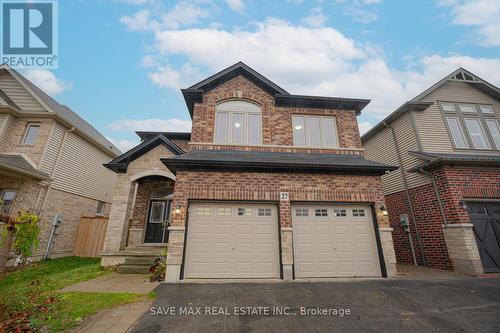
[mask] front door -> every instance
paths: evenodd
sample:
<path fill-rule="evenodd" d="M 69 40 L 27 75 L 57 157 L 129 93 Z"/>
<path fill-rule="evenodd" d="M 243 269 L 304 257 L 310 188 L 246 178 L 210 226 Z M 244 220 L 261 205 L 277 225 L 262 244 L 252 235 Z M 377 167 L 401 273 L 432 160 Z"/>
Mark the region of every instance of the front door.
<path fill-rule="evenodd" d="M 145 243 L 168 243 L 168 228 L 170 212 L 171 200 L 151 200 L 150 205 L 147 224 L 146 229 L 145 239 Z"/>
<path fill-rule="evenodd" d="M 472 223 L 474 226 L 474 232 L 484 271 L 488 273 L 496 272 L 500 272 L 500 204 L 496 203 L 469 203 L 468 205 Z"/>

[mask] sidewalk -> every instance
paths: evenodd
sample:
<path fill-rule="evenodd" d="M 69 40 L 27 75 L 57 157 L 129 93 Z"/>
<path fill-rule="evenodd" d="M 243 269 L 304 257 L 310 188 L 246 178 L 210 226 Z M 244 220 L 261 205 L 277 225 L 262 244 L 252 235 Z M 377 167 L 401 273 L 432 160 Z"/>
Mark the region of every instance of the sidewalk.
<path fill-rule="evenodd" d="M 104 310 L 96 314 L 85 319 L 82 325 L 71 331 L 81 333 L 121 333 L 128 332 L 134 324 L 149 308 L 154 300 L 145 299 L 141 301 L 125 305 L 109 310 Z M 124 292 L 142 294 L 146 295 L 157 287 L 159 283 L 149 282 L 147 274 L 127 274 L 111 273 L 100 277 L 69 286 L 61 290 L 63 292 L 92 292 L 115 293 L 122 293 Z"/>
<path fill-rule="evenodd" d="M 158 286 L 159 283 L 149 282 L 147 274 L 129 274 L 111 273 L 100 277 L 69 286 L 61 290 L 63 292 L 98 292 L 119 293 L 124 292 L 144 294 L 148 293 Z"/>

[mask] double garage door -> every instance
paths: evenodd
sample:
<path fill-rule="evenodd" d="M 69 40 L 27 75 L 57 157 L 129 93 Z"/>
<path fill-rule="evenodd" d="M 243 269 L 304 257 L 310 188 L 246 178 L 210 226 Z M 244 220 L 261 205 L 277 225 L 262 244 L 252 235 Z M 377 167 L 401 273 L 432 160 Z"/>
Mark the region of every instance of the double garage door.
<path fill-rule="evenodd" d="M 280 253 L 278 211 L 276 205 L 266 204 L 223 203 L 195 203 L 190 206 L 185 259 L 184 278 L 191 279 L 213 278 L 218 279 L 259 278 L 276 279 L 280 278 Z M 370 206 L 347 205 L 343 206 L 331 205 L 292 205 L 292 212 L 295 278 L 343 277 L 354 276 L 380 276 L 380 268 Z"/>

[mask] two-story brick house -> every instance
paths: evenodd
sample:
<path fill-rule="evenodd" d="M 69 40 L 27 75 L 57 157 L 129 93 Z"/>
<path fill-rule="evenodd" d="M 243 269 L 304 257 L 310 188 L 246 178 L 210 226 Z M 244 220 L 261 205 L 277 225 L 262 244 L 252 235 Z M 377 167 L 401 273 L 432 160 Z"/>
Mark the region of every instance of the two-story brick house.
<path fill-rule="evenodd" d="M 193 123 L 191 133 L 138 132 L 142 140 L 141 144 L 106 165 L 118 175 L 101 264 L 105 266 L 123 263 L 132 250 L 168 243 L 167 282 L 196 279 L 300 279 L 337 277 L 392 276 L 396 273 L 391 231 L 386 213 L 380 175 L 396 168 L 364 159 L 356 118 L 369 100 L 292 95 L 249 67 L 240 62 L 182 91 Z"/>
<path fill-rule="evenodd" d="M 33 256 L 36 261 L 45 255 L 52 227 L 53 218 L 57 214 L 62 215 L 62 222 L 53 240 L 53 246 L 48 249 L 51 257 L 56 257 L 72 255 L 79 222 L 82 215 L 108 214 L 116 175 L 101 165 L 122 153 L 106 139 L 94 128 L 69 108 L 60 104 L 19 73 L 4 64 L 0 69 L 0 211 L 15 216 L 18 212 L 27 210 L 40 214 L 41 218 L 40 246 Z"/>
<path fill-rule="evenodd" d="M 486 272 L 500 272 L 500 89 L 464 69 L 459 68 L 396 110 L 362 137 L 366 157 L 373 160 L 400 166 L 397 170 L 381 177 L 389 213 L 397 259 L 401 263 L 414 263 L 440 269 L 453 269 L 459 272 L 476 275 Z M 401 220 L 409 221 L 409 231 L 402 227 Z"/>

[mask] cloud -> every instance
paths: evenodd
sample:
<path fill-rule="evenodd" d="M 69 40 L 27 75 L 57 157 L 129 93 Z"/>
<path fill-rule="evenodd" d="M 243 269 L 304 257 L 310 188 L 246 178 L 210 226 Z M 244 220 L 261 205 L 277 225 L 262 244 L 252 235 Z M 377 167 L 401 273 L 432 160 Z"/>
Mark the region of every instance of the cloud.
<path fill-rule="evenodd" d="M 172 88 L 177 90 L 185 87 L 203 78 L 198 69 L 189 64 L 185 64 L 178 70 L 176 70 L 169 65 L 164 66 L 160 66 L 156 71 L 149 72 L 148 76 L 153 82 L 155 84 L 161 87 Z"/>
<path fill-rule="evenodd" d="M 114 122 L 107 125 L 107 128 L 111 131 L 118 132 L 122 132 L 147 131 L 190 131 L 191 127 L 191 120 L 183 120 L 175 118 L 171 119 L 122 119 Z"/>
<path fill-rule="evenodd" d="M 150 16 L 150 10 L 145 9 L 136 13 L 132 16 L 125 15 L 120 18 L 120 22 L 126 25 L 129 30 L 134 31 L 146 31 L 152 29 L 152 24 L 149 20 Z"/>
<path fill-rule="evenodd" d="M 477 28 L 474 31 L 479 38 L 479 43 L 485 46 L 500 46 L 500 0 L 452 0 L 442 0 L 440 4 L 451 9 L 452 23 L 458 25 L 469 26 Z"/>
<path fill-rule="evenodd" d="M 110 142 L 123 152 L 125 152 L 133 148 L 139 144 L 139 139 L 135 140 L 136 141 L 130 140 L 125 140 L 127 139 L 121 140 L 119 140 L 108 137 L 106 137 Z"/>
<path fill-rule="evenodd" d="M 369 122 L 365 121 L 361 121 L 363 122 L 358 122 L 359 132 L 360 130 L 360 135 L 362 135 L 369 131 L 373 126 L 373 124 Z"/>
<path fill-rule="evenodd" d="M 201 19 L 209 16 L 208 10 L 198 7 L 186 2 L 181 2 L 176 4 L 173 9 L 166 13 L 162 15 L 162 22 L 165 27 L 173 29 L 176 29 L 182 26 L 188 26 L 192 25 L 196 23 Z"/>
<path fill-rule="evenodd" d="M 72 89 L 72 84 L 64 81 L 56 77 L 53 72 L 45 69 L 38 69 L 34 70 L 28 70 L 23 73 L 24 76 L 49 95 L 54 96 L 59 95 L 68 90 Z"/>
<path fill-rule="evenodd" d="M 244 11 L 245 5 L 243 1 L 244 0 L 225 0 L 227 4 L 233 11 L 240 12 L 240 13 Z"/>
<path fill-rule="evenodd" d="M 344 15 L 351 16 L 353 20 L 364 24 L 368 24 L 373 22 L 378 19 L 378 14 L 376 10 L 373 5 L 379 4 L 382 0 L 335 0 L 336 3 L 344 6 L 343 11 Z"/>
<path fill-rule="evenodd" d="M 302 23 L 308 26 L 315 27 L 322 27 L 325 23 L 327 21 L 327 17 L 324 15 L 321 7 L 317 7 L 312 9 L 310 15 L 305 17 L 301 20 Z"/>
<path fill-rule="evenodd" d="M 151 0 L 115 0 L 115 1 L 132 5 L 142 5 L 151 2 Z"/>

